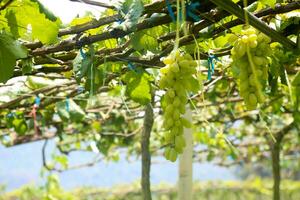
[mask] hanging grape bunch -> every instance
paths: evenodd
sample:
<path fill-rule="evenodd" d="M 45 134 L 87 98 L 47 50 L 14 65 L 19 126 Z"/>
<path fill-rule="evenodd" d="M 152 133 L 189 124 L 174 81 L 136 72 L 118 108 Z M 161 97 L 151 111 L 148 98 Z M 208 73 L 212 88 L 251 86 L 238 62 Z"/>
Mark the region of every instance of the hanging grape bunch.
<path fill-rule="evenodd" d="M 163 101 L 162 106 L 164 116 L 163 127 L 165 129 L 164 138 L 165 143 L 166 142 L 167 146 L 164 154 L 167 159 L 173 162 L 176 161 L 178 154 L 182 153 L 185 146 L 185 141 L 183 135 L 183 128 L 186 127 L 187 128 L 191 126 L 190 122 L 182 116 L 185 112 L 185 107 L 188 101 L 187 94 L 193 90 L 193 85 L 190 80 L 196 80 L 192 77 L 197 73 L 196 68 L 197 64 L 189 54 L 181 54 L 179 50 L 177 50 L 172 52 L 169 56 L 162 60 L 166 66 L 160 69 L 160 73 L 161 77 L 159 83 L 160 88 L 166 90 L 166 92 L 163 97 Z"/>
<path fill-rule="evenodd" d="M 238 68 L 239 73 L 238 75 L 239 89 L 240 95 L 244 100 L 247 109 L 251 110 L 256 109 L 258 103 L 263 103 L 264 99 L 264 95 L 263 95 L 266 85 L 268 77 L 268 60 L 267 58 L 272 52 L 269 44 L 270 40 L 267 36 L 262 33 L 258 33 L 254 28 L 249 28 L 241 31 L 240 36 L 233 35 L 229 40 L 229 42 L 233 43 L 233 47 L 231 51 L 232 61 L 233 59 L 233 65 Z M 247 54 L 247 49 L 249 47 L 250 55 Z"/>

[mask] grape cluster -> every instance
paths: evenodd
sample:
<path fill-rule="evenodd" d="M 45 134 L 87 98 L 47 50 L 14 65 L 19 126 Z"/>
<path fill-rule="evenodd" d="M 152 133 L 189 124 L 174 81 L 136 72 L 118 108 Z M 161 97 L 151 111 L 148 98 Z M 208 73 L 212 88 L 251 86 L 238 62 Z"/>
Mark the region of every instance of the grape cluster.
<path fill-rule="evenodd" d="M 164 154 L 167 159 L 173 162 L 176 161 L 178 154 L 182 153 L 185 146 L 185 140 L 183 136 L 183 131 L 184 127 L 189 128 L 191 125 L 189 121 L 182 116 L 186 112 L 185 107 L 188 101 L 187 94 L 191 91 L 193 86 L 190 81 L 196 73 L 196 68 L 197 64 L 189 54 L 181 54 L 179 50 L 177 50 L 172 52 L 169 56 L 162 60 L 166 66 L 160 69 L 161 79 L 160 77 L 159 84 L 160 88 L 166 90 L 162 100 L 162 107 L 164 115 L 163 118 L 163 128 L 165 129 L 164 138 L 165 143 L 166 142 L 167 146 Z"/>
<path fill-rule="evenodd" d="M 272 53 L 269 43 L 271 42 L 269 38 L 265 35 L 256 31 L 254 28 L 249 28 L 241 31 L 241 35 L 237 36 L 233 34 L 229 40 L 233 45 L 231 52 L 232 59 L 233 61 L 233 65 L 237 67 L 239 72 L 238 75 L 240 96 L 243 97 L 247 109 L 252 110 L 256 108 L 258 103 L 262 103 L 264 101 L 264 97 L 263 93 L 268 77 L 268 61 L 267 57 Z M 250 55 L 247 54 L 247 49 L 249 47 Z"/>

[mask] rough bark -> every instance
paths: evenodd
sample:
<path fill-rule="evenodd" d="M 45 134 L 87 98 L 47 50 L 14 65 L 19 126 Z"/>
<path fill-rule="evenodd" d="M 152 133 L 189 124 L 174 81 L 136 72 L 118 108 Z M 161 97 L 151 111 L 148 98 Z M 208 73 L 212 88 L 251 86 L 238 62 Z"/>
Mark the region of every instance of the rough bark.
<path fill-rule="evenodd" d="M 142 133 L 141 141 L 142 155 L 142 175 L 141 179 L 142 193 L 142 199 L 145 200 L 150 200 L 152 199 L 151 195 L 150 178 L 151 157 L 149 148 L 150 138 L 152 128 L 153 124 L 153 111 L 151 103 L 149 103 L 146 107 L 145 109 L 144 126 Z"/>

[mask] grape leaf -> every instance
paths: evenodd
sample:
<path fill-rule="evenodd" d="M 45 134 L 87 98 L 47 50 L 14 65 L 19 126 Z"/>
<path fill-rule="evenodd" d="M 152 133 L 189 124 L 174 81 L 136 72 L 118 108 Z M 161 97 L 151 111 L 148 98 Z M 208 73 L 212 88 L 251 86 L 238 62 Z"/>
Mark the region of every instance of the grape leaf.
<path fill-rule="evenodd" d="M 264 5 L 271 6 L 269 7 L 275 8 L 276 0 L 259 0 L 259 2 L 260 2 Z"/>
<path fill-rule="evenodd" d="M 52 20 L 50 21 L 56 22 L 58 19 L 55 15 L 42 4 L 37 0 L 29 0 L 32 2 L 36 3 L 38 6 L 40 13 L 43 13 L 47 19 Z"/>
<path fill-rule="evenodd" d="M 64 101 L 63 101 L 56 103 L 56 106 L 58 114 L 62 120 L 67 121 L 69 120 L 73 122 L 78 122 L 82 121 L 85 116 L 85 113 L 79 105 L 75 103 L 72 99 L 69 99 L 69 110 L 67 110 L 66 102 Z"/>
<path fill-rule="evenodd" d="M 56 21 L 51 21 L 55 19 L 48 13 L 41 13 L 46 12 L 44 8 L 43 10 L 36 1 L 28 0 L 23 0 L 21 1 L 14 1 L 11 6 L 6 9 L 9 25 L 9 27 L 18 27 L 18 33 L 22 37 L 28 39 L 37 39 L 46 44 L 53 43 L 57 40 L 57 36 L 59 28 L 61 22 L 58 18 Z M 12 17 L 15 17 L 17 23 L 16 25 Z M 16 30 L 10 30 L 16 34 Z"/>
<path fill-rule="evenodd" d="M 123 17 L 124 21 L 115 28 L 123 30 L 125 31 L 132 28 L 137 24 L 139 19 L 143 12 L 144 6 L 143 7 L 143 2 L 140 0 L 125 0 L 120 7 L 120 5 L 117 5 L 117 9 L 123 14 Z"/>
<path fill-rule="evenodd" d="M 24 119 L 25 118 L 18 119 L 20 118 L 15 118 L 13 121 L 13 126 L 15 130 L 18 134 L 19 135 L 24 135 L 28 129 L 27 125 Z"/>
<path fill-rule="evenodd" d="M 11 33 L 15 38 L 19 38 L 20 36 L 18 27 L 16 26 L 17 24 L 17 20 L 14 12 L 13 11 L 9 11 L 5 14 L 6 20 L 7 18 L 7 23 L 9 27 L 9 30 Z"/>
<path fill-rule="evenodd" d="M 11 78 L 13 74 L 15 64 L 17 59 L 27 57 L 27 51 L 21 44 L 14 40 L 11 36 L 4 32 L 0 32 L 0 72 L 1 70 L 0 77 L 0 84 L 1 82 L 5 82 L 10 78 Z"/>
<path fill-rule="evenodd" d="M 148 74 L 144 72 L 140 74 L 133 71 L 128 71 L 123 77 L 123 79 L 126 84 L 126 94 L 133 100 L 143 105 L 144 105 L 150 102 L 151 98 L 151 83 L 150 85 L 151 78 Z"/>
<path fill-rule="evenodd" d="M 154 28 L 143 31 L 140 31 L 133 34 L 130 41 L 134 49 L 138 51 L 143 50 L 148 50 L 155 53 L 158 53 L 158 43 L 157 38 L 164 33 L 162 27 L 156 27 Z"/>

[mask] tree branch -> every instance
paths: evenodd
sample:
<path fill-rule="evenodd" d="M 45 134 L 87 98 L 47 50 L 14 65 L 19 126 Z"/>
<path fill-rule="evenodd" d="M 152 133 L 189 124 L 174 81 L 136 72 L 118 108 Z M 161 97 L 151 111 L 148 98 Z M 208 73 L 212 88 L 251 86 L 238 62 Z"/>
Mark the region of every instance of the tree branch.
<path fill-rule="evenodd" d="M 5 9 L 15 0 L 8 0 L 4 5 L 0 7 L 0 11 Z"/>

